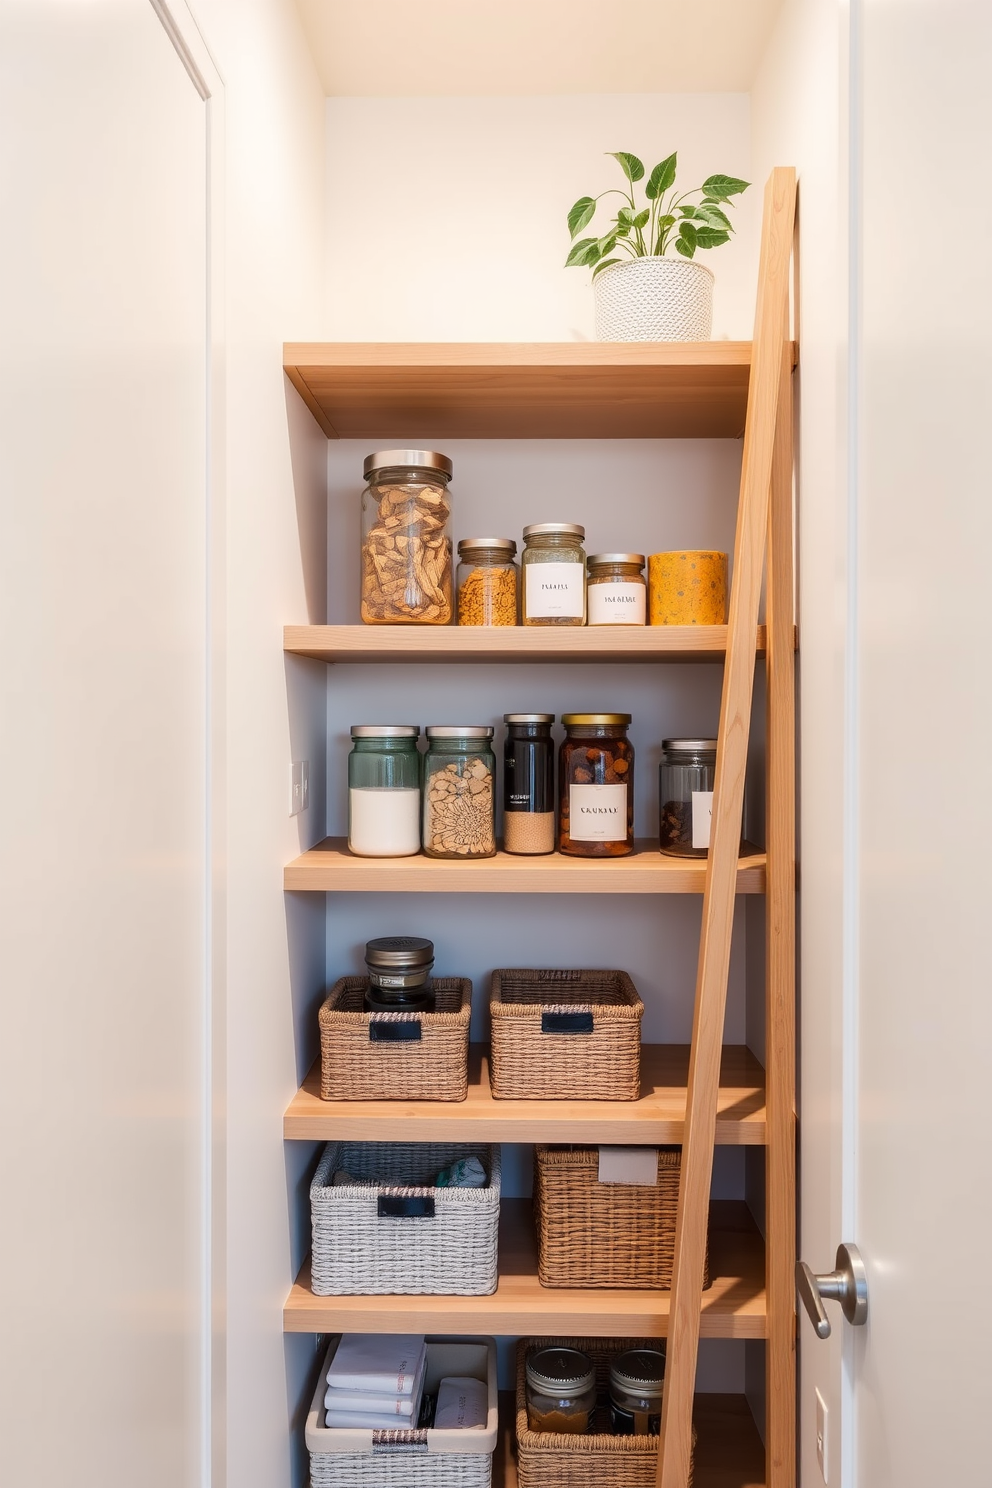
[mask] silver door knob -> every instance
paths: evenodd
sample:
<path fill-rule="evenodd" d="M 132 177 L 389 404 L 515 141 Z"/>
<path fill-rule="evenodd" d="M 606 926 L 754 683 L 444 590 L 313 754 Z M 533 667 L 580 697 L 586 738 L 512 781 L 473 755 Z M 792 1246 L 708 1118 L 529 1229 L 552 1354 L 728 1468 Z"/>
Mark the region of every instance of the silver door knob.
<path fill-rule="evenodd" d="M 868 1312 L 867 1277 L 864 1264 L 856 1245 L 841 1245 L 837 1249 L 834 1272 L 816 1275 L 804 1261 L 797 1262 L 796 1281 L 798 1293 L 804 1304 L 818 1337 L 825 1339 L 831 1335 L 831 1325 L 823 1304 L 826 1299 L 839 1302 L 845 1317 L 852 1326 L 861 1326 L 866 1323 Z"/>

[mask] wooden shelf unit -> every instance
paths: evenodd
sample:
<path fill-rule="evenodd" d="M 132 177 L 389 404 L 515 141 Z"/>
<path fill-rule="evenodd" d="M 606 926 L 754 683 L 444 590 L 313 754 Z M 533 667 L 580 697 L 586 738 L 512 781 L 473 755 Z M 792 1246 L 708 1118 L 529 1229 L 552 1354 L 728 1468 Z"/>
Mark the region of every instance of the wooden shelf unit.
<path fill-rule="evenodd" d="M 527 858 L 500 851 L 492 858 L 469 861 L 432 859 L 422 855 L 391 859 L 355 857 L 348 850 L 345 838 L 328 838 L 289 863 L 284 870 L 284 889 L 294 891 L 319 892 L 501 893 L 630 894 L 702 894 L 706 875 L 706 860 L 669 857 L 660 853 L 656 841 L 642 840 L 635 844 L 637 850 L 630 857 L 611 859 L 578 859 L 559 854 Z M 737 879 L 738 893 L 762 894 L 765 886 L 765 854 L 755 849 L 740 860 Z"/>
<path fill-rule="evenodd" d="M 536 1241 L 530 1200 L 504 1199 L 501 1203 L 499 1239 L 499 1278 L 496 1292 L 489 1297 L 411 1296 L 349 1296 L 315 1297 L 310 1288 L 310 1261 L 305 1262 L 283 1310 L 286 1332 L 323 1333 L 342 1331 L 387 1332 L 435 1332 L 442 1317 L 445 1328 L 457 1332 L 508 1335 L 667 1336 L 671 1295 L 670 1291 L 544 1288 L 538 1280 Z M 701 1335 L 708 1338 L 757 1339 L 765 1337 L 764 1246 L 745 1203 L 720 1200 L 711 1206 L 709 1258 L 711 1285 L 702 1295 Z"/>
<path fill-rule="evenodd" d="M 494 1100 L 490 1088 L 487 1046 L 471 1045 L 468 1095 L 463 1102 L 359 1101 L 325 1101 L 320 1098 L 320 1064 L 317 1060 L 284 1114 L 283 1136 L 288 1140 L 448 1141 L 457 1133 L 457 1140 L 520 1143 L 680 1144 L 683 1136 L 689 1045 L 642 1045 L 641 1094 L 637 1101 L 540 1100 Z M 766 1142 L 764 1072 L 757 1058 L 744 1046 L 725 1046 L 723 1050 L 716 1143 L 729 1146 L 760 1146 Z"/>

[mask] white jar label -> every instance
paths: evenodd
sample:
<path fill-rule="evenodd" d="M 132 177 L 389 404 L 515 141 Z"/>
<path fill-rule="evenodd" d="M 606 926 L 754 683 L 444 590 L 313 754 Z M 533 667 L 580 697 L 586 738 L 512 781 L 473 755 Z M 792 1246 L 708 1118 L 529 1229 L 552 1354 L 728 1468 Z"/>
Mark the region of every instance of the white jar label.
<path fill-rule="evenodd" d="M 584 611 L 584 569 L 581 563 L 539 563 L 526 564 L 525 606 L 527 618 L 542 618 L 557 617 L 582 619 Z"/>
<path fill-rule="evenodd" d="M 574 841 L 627 842 L 627 785 L 576 785 L 569 786 L 569 838 Z"/>
<path fill-rule="evenodd" d="M 629 624 L 644 625 L 646 621 L 646 608 L 645 603 L 646 585 L 634 582 L 590 584 L 587 591 L 588 625 L 617 624 Z"/>
<path fill-rule="evenodd" d="M 713 791 L 691 791 L 692 847 L 696 849 L 708 849 L 710 844 L 711 819 L 712 813 Z"/>

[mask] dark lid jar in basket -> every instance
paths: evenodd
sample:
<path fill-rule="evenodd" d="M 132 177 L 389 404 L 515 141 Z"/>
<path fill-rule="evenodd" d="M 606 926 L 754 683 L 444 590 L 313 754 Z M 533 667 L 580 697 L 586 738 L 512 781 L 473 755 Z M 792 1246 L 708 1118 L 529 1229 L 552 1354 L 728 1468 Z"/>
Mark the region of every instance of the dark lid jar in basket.
<path fill-rule="evenodd" d="M 615 1435 L 659 1435 L 666 1358 L 663 1346 L 656 1349 L 631 1349 L 615 1358 L 610 1369 L 610 1396 L 611 1430 Z"/>
<path fill-rule="evenodd" d="M 596 1404 L 595 1369 L 589 1356 L 577 1349 L 553 1346 L 535 1350 L 528 1357 L 525 1365 L 528 1424 L 531 1431 L 570 1434 L 584 1434 L 592 1429 Z"/>
<path fill-rule="evenodd" d="M 364 1000 L 368 1011 L 431 1011 L 434 1006 L 434 997 L 430 982 L 430 975 L 434 965 L 434 945 L 430 940 L 412 936 L 379 937 L 366 943 L 365 958 L 369 976 L 369 986 Z"/>

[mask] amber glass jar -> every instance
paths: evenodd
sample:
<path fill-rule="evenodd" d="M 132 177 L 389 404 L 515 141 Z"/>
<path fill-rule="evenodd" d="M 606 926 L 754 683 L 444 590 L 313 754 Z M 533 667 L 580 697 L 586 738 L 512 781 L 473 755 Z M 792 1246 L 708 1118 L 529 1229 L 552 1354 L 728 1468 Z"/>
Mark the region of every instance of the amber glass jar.
<path fill-rule="evenodd" d="M 632 716 L 618 713 L 563 714 L 566 737 L 559 751 L 559 851 L 568 855 L 592 857 L 624 856 L 633 852 L 633 797 L 634 751 L 626 735 Z"/>

